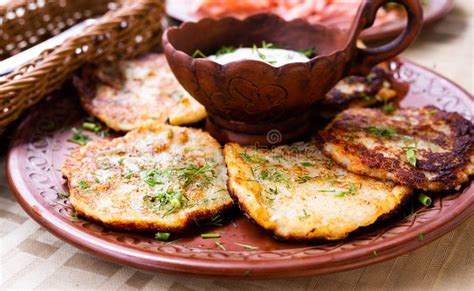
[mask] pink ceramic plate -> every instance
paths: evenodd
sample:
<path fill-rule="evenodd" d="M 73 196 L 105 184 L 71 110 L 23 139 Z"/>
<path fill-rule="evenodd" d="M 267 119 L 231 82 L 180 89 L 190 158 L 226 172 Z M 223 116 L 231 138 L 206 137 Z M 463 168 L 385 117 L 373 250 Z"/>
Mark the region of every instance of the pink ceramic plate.
<path fill-rule="evenodd" d="M 164 243 L 153 239 L 153 235 L 114 231 L 87 220 L 73 220 L 71 216 L 72 210 L 67 199 L 58 197 L 57 192 L 66 190 L 60 170 L 65 155 L 74 145 L 66 141 L 71 135 L 71 126 L 80 126 L 79 121 L 84 115 L 71 91 L 60 90 L 57 96 L 44 101 L 19 127 L 11 145 L 8 157 L 7 173 L 10 184 L 18 200 L 30 216 L 58 237 L 88 252 L 112 261 L 140 268 L 156 271 L 170 271 L 190 274 L 229 277 L 277 277 L 306 276 L 347 270 L 383 261 L 403 254 L 425 245 L 456 227 L 474 213 L 474 186 L 465 187 L 459 192 L 447 193 L 435 198 L 433 207 L 428 208 L 415 206 L 413 215 L 396 217 L 389 221 L 353 233 L 344 241 L 329 243 L 316 243 L 308 244 L 279 242 L 236 212 L 227 214 L 223 226 L 208 227 L 204 230 L 198 228 L 175 241 Z M 473 97 L 458 86 L 427 69 L 406 61 L 401 61 L 397 79 L 410 83 L 410 90 L 400 106 L 419 106 L 429 104 L 435 105 L 446 110 L 459 112 L 472 119 Z M 216 240 L 210 239 L 204 240 L 199 235 L 200 231 L 222 233 L 221 246 L 215 244 Z M 250 245 L 258 248 L 253 251 L 235 243 Z"/>
<path fill-rule="evenodd" d="M 361 38 L 365 41 L 370 41 L 379 40 L 392 37 L 397 35 L 405 28 L 405 19 L 401 19 L 397 21 L 390 22 L 370 28 L 363 32 Z M 424 24 L 426 25 L 434 22 L 446 16 L 452 9 L 454 5 L 454 0 L 428 0 L 424 6 Z M 166 11 L 169 16 L 179 21 L 197 21 L 200 17 L 194 14 L 191 10 L 192 8 L 188 1 L 180 0 L 182 1 L 173 0 L 175 1 L 167 1 L 166 6 Z"/>

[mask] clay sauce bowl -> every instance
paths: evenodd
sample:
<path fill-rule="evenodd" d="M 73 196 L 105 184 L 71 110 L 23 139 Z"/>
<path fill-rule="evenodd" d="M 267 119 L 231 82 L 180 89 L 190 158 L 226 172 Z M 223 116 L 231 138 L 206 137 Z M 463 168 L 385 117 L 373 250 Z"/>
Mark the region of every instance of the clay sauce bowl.
<path fill-rule="evenodd" d="M 181 26 L 168 28 L 163 35 L 163 48 L 172 71 L 181 85 L 195 98 L 206 107 L 208 114 L 206 129 L 221 142 L 236 142 L 242 144 L 272 145 L 289 142 L 305 135 L 310 128 L 310 107 L 321 98 L 341 79 L 350 74 L 367 74 L 375 64 L 391 59 L 403 51 L 416 37 L 422 25 L 422 9 L 419 0 L 365 0 L 359 9 L 350 29 L 345 31 L 320 25 L 312 25 L 302 20 L 286 21 L 276 15 L 268 14 L 259 14 L 240 20 L 234 18 L 204 19 L 198 22 L 185 22 Z M 192 54 L 198 49 L 207 55 L 214 54 L 221 46 L 251 47 L 255 44 L 260 45 L 263 41 L 270 42 L 291 50 L 313 48 L 315 56 L 306 63 L 292 63 L 277 67 L 256 60 L 241 60 L 222 65 L 205 58 L 193 58 Z M 407 11 L 408 19 L 406 28 L 395 40 L 381 47 L 361 49 L 357 47 L 356 43 L 361 31 L 373 25 L 378 8 L 390 2 L 401 3 Z"/>

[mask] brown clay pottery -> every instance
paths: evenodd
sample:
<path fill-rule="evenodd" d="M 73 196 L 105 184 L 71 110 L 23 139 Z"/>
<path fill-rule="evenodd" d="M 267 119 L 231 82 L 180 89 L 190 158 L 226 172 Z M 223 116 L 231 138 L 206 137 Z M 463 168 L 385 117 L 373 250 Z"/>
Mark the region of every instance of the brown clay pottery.
<path fill-rule="evenodd" d="M 198 22 L 185 22 L 179 27 L 173 27 L 166 30 L 163 36 L 163 47 L 170 66 L 177 79 L 188 92 L 207 108 L 208 114 L 206 125 L 208 131 L 221 142 L 237 142 L 241 144 L 256 144 L 265 145 L 283 143 L 303 136 L 310 128 L 310 106 L 321 98 L 342 78 L 350 74 L 366 74 L 376 64 L 394 57 L 404 50 L 415 38 L 421 27 L 423 14 L 419 0 L 366 0 L 361 6 L 349 30 L 345 31 L 320 25 L 312 25 L 302 20 L 286 21 L 272 14 L 260 14 L 241 20 L 233 18 L 224 18 L 219 20 L 205 19 Z M 263 41 L 270 42 L 292 50 L 313 48 L 315 56 L 306 63 L 292 63 L 277 67 L 256 60 L 241 60 L 222 65 L 205 58 L 192 58 L 193 53 L 198 49 L 207 55 L 214 54 L 221 46 L 250 47 Z M 357 48 L 356 43 L 361 31 L 373 25 L 378 8 L 390 2 L 397 2 L 403 5 L 407 11 L 408 19 L 407 25 L 402 34 L 390 43 L 381 47 L 363 49 Z"/>

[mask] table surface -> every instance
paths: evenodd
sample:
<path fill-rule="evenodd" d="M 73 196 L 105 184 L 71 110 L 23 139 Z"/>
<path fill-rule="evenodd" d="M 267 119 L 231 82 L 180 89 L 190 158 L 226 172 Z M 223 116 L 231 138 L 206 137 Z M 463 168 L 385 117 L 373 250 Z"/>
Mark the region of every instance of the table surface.
<path fill-rule="evenodd" d="M 16 201 L 7 184 L 4 172 L 5 166 L 5 149 L 0 154 L 0 253 L 1 261 L 0 290 L 17 288 L 38 289 L 85 289 L 130 290 L 139 289 L 162 290 L 248 290 L 290 290 L 393 289 L 415 289 L 474 290 L 474 216 L 459 227 L 441 238 L 418 250 L 388 261 L 367 267 L 341 273 L 298 279 L 266 280 L 242 280 L 204 279 L 179 275 L 156 274 L 111 263 L 87 254 L 56 238 L 41 227 L 26 214 Z M 474 69 L 474 0 L 458 0 L 452 13 L 440 23 L 426 28 L 415 44 L 406 51 L 403 56 L 437 71 L 460 84 L 472 94 L 474 87 L 473 73 Z"/>

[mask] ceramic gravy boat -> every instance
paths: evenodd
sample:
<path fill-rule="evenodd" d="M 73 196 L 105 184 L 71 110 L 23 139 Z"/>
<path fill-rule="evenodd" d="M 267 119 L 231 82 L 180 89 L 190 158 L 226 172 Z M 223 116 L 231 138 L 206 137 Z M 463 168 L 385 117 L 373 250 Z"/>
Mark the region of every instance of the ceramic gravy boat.
<path fill-rule="evenodd" d="M 173 27 L 166 30 L 163 36 L 163 48 L 172 71 L 182 86 L 195 98 L 206 107 L 208 114 L 206 129 L 221 142 L 236 142 L 242 144 L 256 144 L 264 145 L 284 143 L 301 137 L 307 133 L 311 126 L 310 109 L 314 103 L 320 99 L 341 79 L 350 74 L 367 74 L 375 64 L 391 59 L 403 51 L 416 37 L 422 25 L 422 8 L 419 0 L 365 0 L 359 9 L 349 30 L 345 31 L 320 25 L 312 25 L 302 20 L 286 21 L 277 16 L 269 14 L 260 14 L 240 20 L 234 18 L 204 19 L 198 22 L 185 22 L 179 27 Z M 193 58 L 192 54 L 198 49 L 207 55 L 214 54 L 221 46 L 250 47 L 263 41 L 270 42 L 292 50 L 314 48 L 314 57 L 305 63 L 291 63 L 277 67 L 256 60 L 240 60 L 222 65 L 205 58 Z M 362 49 L 355 46 L 360 32 L 373 24 L 378 9 L 389 2 L 401 3 L 407 11 L 408 19 L 406 28 L 394 41 L 380 47 Z"/>

